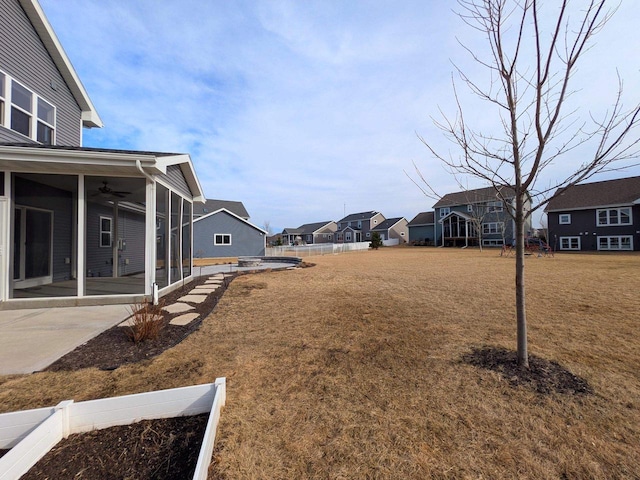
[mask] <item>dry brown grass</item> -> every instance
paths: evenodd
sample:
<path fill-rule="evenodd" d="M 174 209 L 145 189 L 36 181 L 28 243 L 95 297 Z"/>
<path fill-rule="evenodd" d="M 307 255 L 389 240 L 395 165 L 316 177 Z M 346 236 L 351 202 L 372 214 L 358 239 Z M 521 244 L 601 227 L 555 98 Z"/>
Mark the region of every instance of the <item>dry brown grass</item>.
<path fill-rule="evenodd" d="M 514 388 L 497 373 L 461 362 L 462 356 L 481 345 L 515 348 L 513 258 L 500 258 L 497 251 L 389 248 L 376 251 L 312 258 L 317 267 L 238 277 L 198 332 L 154 360 L 108 372 L 93 370 L 0 377 L 0 410 L 7 411 L 53 404 L 68 397 L 79 400 L 208 382 L 221 375 L 228 378 L 228 401 L 222 415 L 212 477 L 233 479 L 346 478 L 640 478 L 640 344 L 638 329 L 640 255 L 558 255 L 554 258 L 527 258 L 529 339 L 531 353 L 560 364 L 589 382 L 595 395 L 542 395 L 523 387 Z"/>

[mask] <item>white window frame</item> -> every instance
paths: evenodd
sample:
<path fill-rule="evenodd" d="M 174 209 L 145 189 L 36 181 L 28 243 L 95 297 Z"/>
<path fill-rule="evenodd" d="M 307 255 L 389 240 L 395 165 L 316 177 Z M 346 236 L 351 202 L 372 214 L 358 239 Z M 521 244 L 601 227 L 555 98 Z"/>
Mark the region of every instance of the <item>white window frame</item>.
<path fill-rule="evenodd" d="M 597 249 L 600 251 L 633 251 L 633 235 L 614 235 L 610 236 L 597 236 Z M 628 240 L 627 244 L 625 248 L 623 248 L 623 239 Z M 606 241 L 606 245 L 604 247 L 602 244 L 604 239 Z"/>
<path fill-rule="evenodd" d="M 451 208 L 449 207 L 441 207 L 440 210 L 440 218 L 442 218 L 449 214 L 451 212 Z"/>
<path fill-rule="evenodd" d="M 110 216 L 105 216 L 101 215 L 99 218 L 99 229 L 100 233 L 99 244 L 100 248 L 109 248 L 113 246 L 113 218 Z M 109 223 L 109 229 L 104 231 L 103 226 L 103 220 L 107 220 Z M 103 241 L 103 235 L 107 235 L 108 234 L 109 241 L 107 245 Z"/>
<path fill-rule="evenodd" d="M 488 213 L 495 212 L 502 212 L 504 208 L 503 203 L 502 201 L 488 201 L 486 205 L 486 210 Z"/>
<path fill-rule="evenodd" d="M 6 99 L 6 95 L 5 90 L 8 83 L 7 77 L 5 73 L 0 70 L 0 125 L 5 126 L 5 120 Z"/>
<path fill-rule="evenodd" d="M 349 232 L 345 232 L 345 242 L 350 242 L 352 241 L 352 237 L 351 232 L 347 231 Z"/>
<path fill-rule="evenodd" d="M 563 214 L 559 214 L 558 219 L 558 223 L 561 225 L 566 225 L 571 224 L 571 214 L 567 213 Z M 563 237 L 566 238 L 571 238 L 569 237 Z"/>
<path fill-rule="evenodd" d="M 502 246 L 504 242 L 503 241 L 502 239 L 483 239 L 482 242 L 483 246 L 491 247 L 496 246 Z"/>
<path fill-rule="evenodd" d="M 370 238 L 371 234 L 370 232 L 366 232 L 366 238 Z"/>
<path fill-rule="evenodd" d="M 598 227 L 605 226 L 627 226 L 633 224 L 632 207 L 616 207 L 618 208 L 596 209 L 596 224 Z M 621 214 L 624 210 L 628 217 L 628 221 L 624 223 L 621 222 Z M 611 213 L 615 211 L 616 213 L 617 223 L 611 223 L 612 217 Z M 600 216 L 601 212 L 606 214 L 605 221 L 601 223 L 600 220 Z"/>
<path fill-rule="evenodd" d="M 486 235 L 497 234 L 501 233 L 504 226 L 504 222 L 487 222 L 482 224 L 482 231 L 483 235 Z"/>
<path fill-rule="evenodd" d="M 215 233 L 213 241 L 214 245 L 219 246 L 231 246 L 232 244 L 232 235 L 227 233 Z M 228 237 L 228 242 L 225 242 L 225 237 Z"/>
<path fill-rule="evenodd" d="M 473 213 L 473 206 L 472 204 L 468 204 L 467 207 L 467 212 L 469 213 Z"/>
<path fill-rule="evenodd" d="M 559 237 L 560 250 L 581 250 L 581 237 L 577 236 L 567 236 L 563 237 Z"/>

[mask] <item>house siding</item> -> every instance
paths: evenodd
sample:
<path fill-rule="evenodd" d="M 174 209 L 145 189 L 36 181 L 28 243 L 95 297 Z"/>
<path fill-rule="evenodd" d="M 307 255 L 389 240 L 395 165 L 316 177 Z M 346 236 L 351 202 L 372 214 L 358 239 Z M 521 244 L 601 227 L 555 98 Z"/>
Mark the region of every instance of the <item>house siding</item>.
<path fill-rule="evenodd" d="M 422 241 L 434 242 L 435 234 L 435 225 L 418 225 L 414 226 L 408 225 L 409 235 L 409 241 L 412 242 L 424 242 Z"/>
<path fill-rule="evenodd" d="M 30 22 L 25 12 L 16 0 L 0 0 L 0 69 L 56 107 L 55 144 L 80 147 L 82 138 L 81 125 L 81 110 L 64 80 Z M 7 133 L 5 128 L 0 133 L 0 140 L 10 142 L 28 142 L 26 137 L 16 132 Z M 57 86 L 56 91 L 51 87 L 53 81 Z"/>
<path fill-rule="evenodd" d="M 597 208 L 582 210 L 572 210 L 548 212 L 549 244 L 556 250 L 560 250 L 560 238 L 565 237 L 580 237 L 580 251 L 598 251 L 598 237 L 607 236 L 625 236 L 630 235 L 633 239 L 633 251 L 640 251 L 640 206 L 632 206 L 632 225 L 606 226 L 597 226 L 596 214 Z M 571 224 L 559 224 L 559 217 L 564 214 L 571 214 Z"/>
<path fill-rule="evenodd" d="M 187 198 L 191 199 L 193 195 L 190 189 L 179 165 L 171 165 L 167 167 L 167 172 L 163 179 L 172 189 L 178 192 Z"/>
<path fill-rule="evenodd" d="M 254 227 L 225 212 L 219 212 L 194 222 L 193 226 L 194 236 L 194 257 L 204 258 L 250 256 L 265 256 L 265 235 Z M 214 234 L 230 234 L 232 245 L 214 245 Z"/>

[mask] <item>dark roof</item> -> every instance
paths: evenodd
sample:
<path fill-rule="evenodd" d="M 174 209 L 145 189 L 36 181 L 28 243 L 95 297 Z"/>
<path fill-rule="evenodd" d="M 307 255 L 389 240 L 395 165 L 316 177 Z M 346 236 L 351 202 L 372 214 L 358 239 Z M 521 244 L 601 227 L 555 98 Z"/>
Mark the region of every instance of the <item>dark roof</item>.
<path fill-rule="evenodd" d="M 339 220 L 339 222 L 358 221 L 365 220 L 369 219 L 378 214 L 380 213 L 376 211 L 366 211 L 368 212 L 363 212 L 359 213 L 351 214 Z"/>
<path fill-rule="evenodd" d="M 198 204 L 194 205 L 193 212 L 194 219 L 195 218 L 206 215 L 214 212 L 222 208 L 226 209 L 238 216 L 246 220 L 249 219 L 249 215 L 242 202 L 210 199 L 203 204 Z"/>
<path fill-rule="evenodd" d="M 417 214 L 408 224 L 408 226 L 417 226 L 422 225 L 435 224 L 435 212 L 431 211 L 429 212 L 422 212 Z"/>
<path fill-rule="evenodd" d="M 378 225 L 373 228 L 372 230 L 387 230 L 403 219 L 405 217 L 397 217 L 395 218 L 387 219 Z"/>
<path fill-rule="evenodd" d="M 494 201 L 498 199 L 497 193 L 495 187 L 487 187 L 473 190 L 465 190 L 444 195 L 433 207 L 436 208 L 469 204 L 481 202 Z M 514 193 L 513 187 L 502 187 L 503 195 L 508 198 L 513 197 Z"/>
<path fill-rule="evenodd" d="M 573 209 L 592 208 L 611 205 L 627 205 L 640 201 L 640 176 L 603 181 L 574 185 L 559 193 L 560 189 L 556 191 L 556 196 L 553 197 L 545 209 L 545 211 L 569 210 Z"/>
<path fill-rule="evenodd" d="M 301 233 L 306 234 L 312 234 L 319 229 L 321 229 L 333 221 L 323 221 L 325 222 L 320 222 L 312 223 L 301 225 L 298 229 Z"/>
<path fill-rule="evenodd" d="M 302 231 L 298 228 L 285 228 L 282 233 L 282 235 L 298 235 L 302 233 Z"/>
<path fill-rule="evenodd" d="M 36 143 L 16 143 L 0 142 L 0 146 L 43 149 L 69 151 L 92 152 L 100 152 L 107 153 L 149 155 L 158 157 L 167 156 L 185 155 L 180 153 L 156 152 L 131 150 L 99 148 L 89 147 L 70 146 L 58 145 L 48 145 Z"/>

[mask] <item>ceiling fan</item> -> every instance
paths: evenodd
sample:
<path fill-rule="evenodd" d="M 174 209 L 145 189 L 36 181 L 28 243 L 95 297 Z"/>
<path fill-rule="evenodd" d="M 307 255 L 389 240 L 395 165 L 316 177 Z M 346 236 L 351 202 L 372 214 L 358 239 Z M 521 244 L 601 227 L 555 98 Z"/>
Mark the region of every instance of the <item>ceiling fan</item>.
<path fill-rule="evenodd" d="M 91 196 L 95 196 L 99 195 L 105 197 L 117 197 L 122 198 L 132 193 L 131 192 L 123 191 L 115 191 L 109 186 L 107 181 L 103 181 L 103 186 L 98 188 L 98 192 L 95 193 Z"/>

